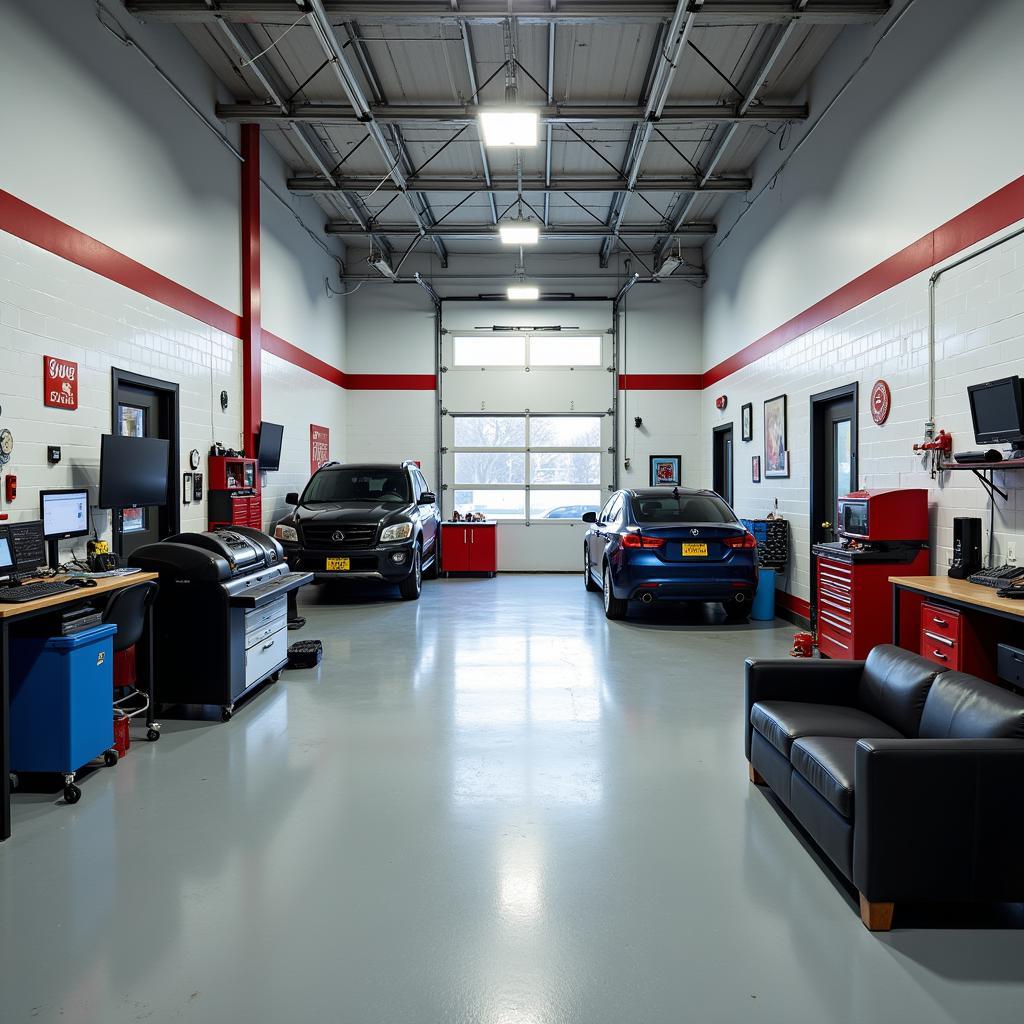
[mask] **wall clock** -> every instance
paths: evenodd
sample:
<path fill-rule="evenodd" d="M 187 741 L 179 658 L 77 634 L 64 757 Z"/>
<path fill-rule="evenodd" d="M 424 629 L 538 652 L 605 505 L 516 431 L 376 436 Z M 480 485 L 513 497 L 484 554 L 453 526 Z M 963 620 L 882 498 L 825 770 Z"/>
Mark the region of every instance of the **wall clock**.
<path fill-rule="evenodd" d="M 13 451 L 14 443 L 13 435 L 9 429 L 5 428 L 0 431 L 0 466 L 6 465 L 10 460 Z"/>
<path fill-rule="evenodd" d="M 190 453 L 189 462 L 192 470 L 198 469 L 200 464 L 201 458 L 199 451 L 196 449 L 192 449 Z"/>

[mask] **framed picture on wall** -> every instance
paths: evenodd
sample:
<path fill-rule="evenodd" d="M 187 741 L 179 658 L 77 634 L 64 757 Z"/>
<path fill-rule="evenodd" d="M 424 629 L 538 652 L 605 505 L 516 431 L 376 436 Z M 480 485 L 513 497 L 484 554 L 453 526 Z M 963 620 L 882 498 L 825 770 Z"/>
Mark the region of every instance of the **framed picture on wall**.
<path fill-rule="evenodd" d="M 752 403 L 746 403 L 741 408 L 741 437 L 742 441 L 747 442 L 751 441 L 753 437 L 753 428 L 752 424 L 753 408 Z"/>
<path fill-rule="evenodd" d="M 782 395 L 764 402 L 764 474 L 766 478 L 789 477 L 787 445 L 787 419 L 786 396 Z"/>
<path fill-rule="evenodd" d="M 761 455 L 753 455 L 751 461 L 751 474 L 752 483 L 761 483 Z"/>
<path fill-rule="evenodd" d="M 677 455 L 669 456 L 650 456 L 650 486 L 678 486 L 681 482 L 681 456 Z"/>

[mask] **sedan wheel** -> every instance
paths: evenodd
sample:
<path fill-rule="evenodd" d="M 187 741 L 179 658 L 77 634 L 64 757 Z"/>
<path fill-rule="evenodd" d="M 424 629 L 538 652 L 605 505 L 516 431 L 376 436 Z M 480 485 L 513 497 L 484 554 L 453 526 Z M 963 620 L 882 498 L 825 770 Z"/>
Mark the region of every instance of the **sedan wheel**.
<path fill-rule="evenodd" d="M 606 563 L 603 574 L 603 600 L 606 617 L 613 620 L 625 618 L 628 606 L 628 601 L 616 597 L 612 591 L 610 568 Z"/>
<path fill-rule="evenodd" d="M 583 569 L 585 588 L 588 592 L 596 592 L 601 589 L 595 582 L 592 575 L 589 562 L 589 557 L 587 549 L 585 544 L 584 549 L 584 565 Z"/>

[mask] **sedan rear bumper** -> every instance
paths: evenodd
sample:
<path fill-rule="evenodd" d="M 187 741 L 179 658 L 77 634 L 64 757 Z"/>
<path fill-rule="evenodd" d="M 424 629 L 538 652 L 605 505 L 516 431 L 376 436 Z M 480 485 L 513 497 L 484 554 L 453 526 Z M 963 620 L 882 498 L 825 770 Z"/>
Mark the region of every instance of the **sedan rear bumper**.
<path fill-rule="evenodd" d="M 741 595 L 744 601 L 752 601 L 757 586 L 758 571 L 752 560 L 733 558 L 728 561 L 685 565 L 667 564 L 648 552 L 622 561 L 618 566 L 612 565 L 612 588 L 616 597 L 633 600 L 698 601 L 730 601 Z"/>

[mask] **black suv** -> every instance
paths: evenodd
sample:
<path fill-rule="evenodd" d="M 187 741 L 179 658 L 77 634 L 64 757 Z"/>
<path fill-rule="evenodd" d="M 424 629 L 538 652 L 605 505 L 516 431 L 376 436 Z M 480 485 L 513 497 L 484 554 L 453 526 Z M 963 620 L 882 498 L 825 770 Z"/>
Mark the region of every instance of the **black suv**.
<path fill-rule="evenodd" d="M 419 598 L 423 577 L 437 577 L 441 513 L 434 493 L 429 490 L 422 472 L 412 461 L 399 464 L 325 464 L 311 478 L 301 495 L 293 492 L 286 496 L 287 503 L 298 507 L 275 526 L 274 536 L 282 545 L 291 569 L 312 572 L 317 580 L 377 580 L 398 585 L 402 598 L 412 600 Z"/>

